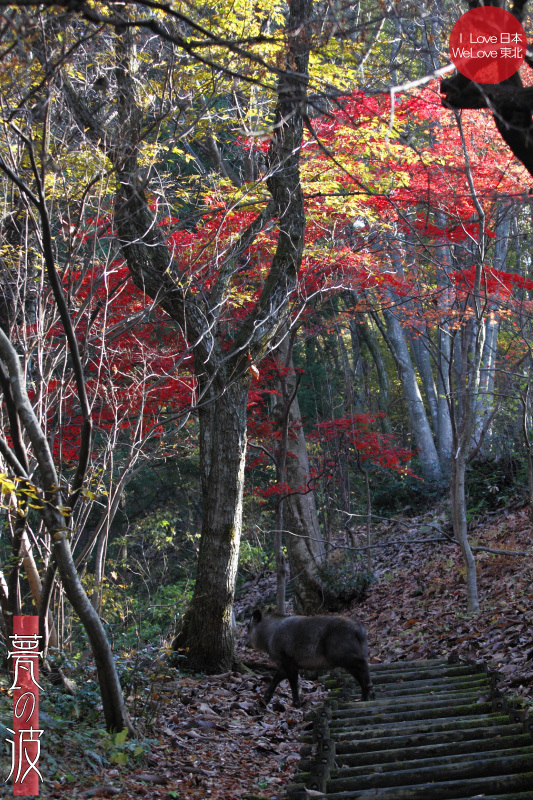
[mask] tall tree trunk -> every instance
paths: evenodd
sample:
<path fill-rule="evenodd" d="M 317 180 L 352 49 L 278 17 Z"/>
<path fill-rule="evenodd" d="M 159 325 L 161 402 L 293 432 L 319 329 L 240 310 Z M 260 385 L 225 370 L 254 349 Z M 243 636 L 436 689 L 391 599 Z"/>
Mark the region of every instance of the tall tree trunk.
<path fill-rule="evenodd" d="M 499 325 L 498 319 L 489 317 L 481 323 L 485 326 L 485 340 L 482 357 L 482 362 L 480 371 L 479 392 L 476 405 L 476 416 L 473 437 L 474 443 L 478 444 L 483 434 L 484 438 L 481 448 L 484 455 L 489 455 L 491 448 L 491 440 L 490 429 L 494 406 L 493 397 L 495 377 L 496 355 L 498 339 Z"/>
<path fill-rule="evenodd" d="M 491 448 L 491 420 L 493 416 L 495 372 L 499 327 L 497 304 L 491 304 L 487 317 L 484 321 L 485 329 L 485 340 L 483 349 L 479 387 L 479 393 L 476 405 L 476 418 L 473 436 L 475 445 L 479 443 L 483 434 L 482 454 L 489 455 Z M 493 269 L 504 271 L 509 242 L 509 234 L 512 217 L 512 210 L 508 204 L 499 209 L 499 216 L 495 227 L 496 241 L 493 263 Z"/>
<path fill-rule="evenodd" d="M 397 365 L 411 425 L 412 434 L 416 444 L 424 478 L 433 483 L 441 482 L 442 474 L 439 458 L 433 435 L 421 394 L 416 373 L 408 347 L 406 333 L 399 321 L 395 308 L 398 303 L 398 298 L 392 290 L 388 290 L 387 294 L 391 302 L 390 307 L 384 308 L 383 313 L 386 324 L 386 332 L 382 332 Z M 395 271 L 400 277 L 404 276 L 402 259 L 397 247 L 396 243 L 385 240 L 384 247 Z"/>
<path fill-rule="evenodd" d="M 436 358 L 437 376 L 437 446 L 443 474 L 449 477 L 453 442 L 452 422 L 450 413 L 452 400 L 450 386 L 452 370 L 451 358 L 452 350 L 452 336 L 448 320 L 449 308 L 453 301 L 452 294 L 452 285 L 449 275 L 453 268 L 452 263 L 452 251 L 450 245 L 444 244 L 437 247 L 437 292 L 436 301 L 441 317 L 437 333 L 437 353 Z M 446 219 L 444 214 L 437 214 L 437 223 L 441 228 L 446 228 Z"/>
<path fill-rule="evenodd" d="M 470 613 L 476 613 L 479 609 L 477 585 L 476 565 L 468 539 L 465 491 L 465 472 L 472 446 L 481 368 L 485 339 L 484 315 L 487 305 L 486 288 L 482 286 L 483 271 L 485 260 L 485 212 L 479 201 L 472 177 L 466 143 L 459 115 L 455 112 L 456 119 L 462 143 L 466 169 L 466 175 L 474 205 L 478 214 L 479 226 L 479 238 L 473 249 L 475 265 L 475 275 L 472 290 L 465 299 L 461 310 L 466 321 L 454 339 L 460 346 L 459 352 L 452 355 L 455 371 L 455 402 L 452 415 L 453 437 L 450 483 L 451 513 L 455 537 L 460 545 L 466 569 L 467 609 Z"/>
<path fill-rule="evenodd" d="M 452 461 L 450 479 L 451 514 L 454 534 L 459 544 L 465 565 L 466 572 L 467 608 L 468 613 L 478 612 L 479 606 L 475 561 L 468 537 L 465 486 L 466 458 L 461 449 Z"/>
<path fill-rule="evenodd" d="M 387 374 L 386 366 L 383 360 L 375 331 L 370 326 L 363 317 L 357 325 L 357 333 L 368 349 L 370 353 L 376 369 L 379 389 L 377 396 L 377 403 L 379 411 L 387 415 L 381 418 L 381 426 L 384 433 L 391 433 L 391 427 L 388 415 L 389 411 L 389 382 Z"/>
<path fill-rule="evenodd" d="M 324 548 L 317 514 L 314 490 L 310 490 L 311 478 L 309 460 L 297 395 L 297 379 L 292 356 L 292 341 L 285 327 L 281 333 L 280 342 L 275 352 L 280 374 L 281 406 L 285 407 L 287 415 L 287 452 L 285 462 L 285 480 L 292 491 L 284 501 L 284 524 L 289 533 L 285 538 L 295 598 L 294 604 L 296 613 L 309 614 L 317 613 L 323 602 L 322 585 L 316 573 L 316 567 L 324 558 Z"/>
<path fill-rule="evenodd" d="M 442 470 L 445 475 L 449 474 L 452 451 L 453 439 L 452 427 L 450 415 L 450 404 L 451 400 L 450 387 L 450 375 L 451 341 L 448 323 L 444 322 L 439 325 L 437 337 L 438 352 L 437 391 L 437 410 L 438 414 L 437 435 L 437 446 Z"/>
<path fill-rule="evenodd" d="M 203 518 L 194 596 L 185 620 L 184 636 L 178 640 L 186 648 L 188 665 L 193 669 L 201 669 L 210 672 L 223 672 L 231 669 L 233 661 L 233 642 L 232 609 L 242 523 L 242 506 L 246 444 L 247 403 L 249 379 L 249 375 L 228 385 L 213 402 L 200 413 L 202 472 L 203 490 L 202 494 Z"/>
<path fill-rule="evenodd" d="M 196 375 L 201 391 L 200 429 L 203 511 L 202 536 L 194 596 L 176 644 L 186 650 L 191 666 L 210 672 L 229 669 L 233 658 L 233 637 L 231 611 L 242 515 L 242 486 L 246 445 L 246 405 L 250 364 L 263 358 L 286 317 L 290 294 L 295 288 L 303 254 L 305 217 L 299 166 L 307 92 L 312 0 L 288 0 L 286 67 L 280 74 L 266 181 L 272 200 L 229 249 L 210 287 L 197 293 L 189 291 L 190 275 L 185 273 L 169 247 L 146 198 L 151 183 L 146 184 L 138 161 L 144 121 L 138 95 L 137 64 L 133 34 L 129 26 L 116 35 L 117 136 L 102 129 L 68 86 L 68 76 L 64 76 L 64 84 L 77 119 L 105 151 L 116 169 L 117 185 L 114 220 L 122 250 L 134 283 L 159 303 L 179 325 L 184 339 L 192 345 Z M 228 319 L 226 299 L 241 258 L 272 216 L 278 219 L 279 237 L 269 272 L 263 283 L 260 295 L 242 323 Z M 129 14 L 125 4 L 121 13 Z"/>
<path fill-rule="evenodd" d="M 410 420 L 412 433 L 417 447 L 424 477 L 428 480 L 438 482 L 441 478 L 440 462 L 423 401 L 420 392 L 416 375 L 409 352 L 404 332 L 391 309 L 385 309 L 384 313 L 387 330 L 387 340 L 397 365 Z"/>
<path fill-rule="evenodd" d="M 530 434 L 531 430 L 530 395 L 530 389 L 531 385 L 528 380 L 525 389 L 521 392 L 520 397 L 522 408 L 522 433 L 526 454 L 528 490 L 528 514 L 531 522 L 533 522 L 533 445 Z"/>
<path fill-rule="evenodd" d="M 468 540 L 466 499 L 465 492 L 465 474 L 472 443 L 472 438 L 475 422 L 475 409 L 479 383 L 481 358 L 483 350 L 485 328 L 479 314 L 479 280 L 473 294 L 478 319 L 471 319 L 462 331 L 461 356 L 461 371 L 455 375 L 457 400 L 452 420 L 453 424 L 453 445 L 450 474 L 450 494 L 452 523 L 455 537 L 460 546 L 466 569 L 467 609 L 469 613 L 476 613 L 479 609 L 476 568 L 475 560 Z"/>
<path fill-rule="evenodd" d="M 432 370 L 430 353 L 423 339 L 411 335 L 410 340 L 411 350 L 420 378 L 426 399 L 434 432 L 437 433 L 438 419 L 438 401 L 436 388 Z"/>

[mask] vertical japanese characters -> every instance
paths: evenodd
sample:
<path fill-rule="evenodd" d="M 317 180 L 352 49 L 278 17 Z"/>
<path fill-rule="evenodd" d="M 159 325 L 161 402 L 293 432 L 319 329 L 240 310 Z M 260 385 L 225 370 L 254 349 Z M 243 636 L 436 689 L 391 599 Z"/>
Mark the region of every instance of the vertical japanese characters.
<path fill-rule="evenodd" d="M 40 752 L 40 738 L 43 732 L 39 727 L 39 656 L 43 654 L 39 649 L 38 616 L 15 616 L 13 624 L 12 647 L 8 654 L 13 661 L 13 683 L 11 687 L 13 694 L 13 730 L 9 729 L 13 736 L 13 740 L 7 740 L 12 748 L 11 772 L 6 780 L 13 779 L 13 795 L 37 796 L 39 792 L 39 778 L 43 780 L 38 768 Z"/>

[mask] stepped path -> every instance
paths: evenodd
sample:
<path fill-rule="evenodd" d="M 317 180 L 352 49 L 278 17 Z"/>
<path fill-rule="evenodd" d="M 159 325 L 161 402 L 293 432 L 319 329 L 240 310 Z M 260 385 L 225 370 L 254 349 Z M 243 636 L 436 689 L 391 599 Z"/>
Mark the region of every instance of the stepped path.
<path fill-rule="evenodd" d="M 375 701 L 355 702 L 361 692 L 351 677 L 338 676 L 325 682 L 330 691 L 326 705 L 315 712 L 302 748 L 301 770 L 295 782 L 287 788 L 290 800 L 318 796 L 306 791 L 322 792 L 330 800 L 474 800 L 533 800 L 533 720 L 522 710 L 511 708 L 495 689 L 496 678 L 474 666 L 434 661 L 381 664 L 371 669 L 376 691 Z"/>

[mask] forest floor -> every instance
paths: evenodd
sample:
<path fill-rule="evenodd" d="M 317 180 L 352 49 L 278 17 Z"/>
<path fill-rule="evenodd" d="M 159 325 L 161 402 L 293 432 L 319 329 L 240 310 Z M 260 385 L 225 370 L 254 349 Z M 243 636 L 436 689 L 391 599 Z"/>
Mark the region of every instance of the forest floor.
<path fill-rule="evenodd" d="M 533 707 L 533 559 L 532 526 L 525 510 L 520 509 L 483 517 L 470 527 L 474 546 L 519 553 L 511 556 L 476 550 L 481 608 L 478 615 L 467 616 L 464 572 L 458 547 L 450 540 L 444 517 L 438 509 L 423 517 L 383 522 L 374 530 L 374 541 L 382 546 L 374 551 L 373 568 L 377 578 L 365 602 L 352 610 L 367 626 L 372 663 L 442 657 L 481 661 L 500 673 L 503 691 Z M 255 666 L 256 674 L 234 672 L 216 676 L 165 676 L 165 662 L 154 663 L 157 674 L 151 691 L 152 723 L 142 729 L 150 740 L 150 750 L 135 769 L 132 745 L 116 746 L 113 767 L 101 768 L 87 752 L 76 752 L 75 736 L 62 742 L 63 753 L 54 756 L 63 766 L 52 780 L 46 777 L 41 796 L 52 798 L 140 798 L 238 800 L 249 794 L 278 799 L 294 773 L 299 758 L 297 741 L 305 724 L 304 714 L 323 701 L 324 691 L 313 682 L 302 681 L 303 710 L 291 708 L 289 687 L 282 683 L 266 712 L 257 705 L 268 674 L 268 660 L 244 648 L 245 622 L 241 626 L 237 654 L 249 666 Z M 251 582 L 239 601 L 240 607 L 260 605 L 275 588 L 273 575 Z M 363 529 L 355 531 L 355 544 L 364 545 Z"/>

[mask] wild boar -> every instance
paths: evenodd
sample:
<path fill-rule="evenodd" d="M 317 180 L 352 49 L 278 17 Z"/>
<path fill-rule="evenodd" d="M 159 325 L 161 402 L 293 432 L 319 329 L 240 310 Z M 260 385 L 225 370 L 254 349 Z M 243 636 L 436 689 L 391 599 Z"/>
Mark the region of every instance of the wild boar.
<path fill-rule="evenodd" d="M 298 669 L 313 670 L 338 667 L 346 669 L 362 687 L 362 700 L 373 699 L 375 695 L 368 665 L 368 647 L 365 629 L 362 624 L 341 616 L 286 616 L 270 613 L 263 614 L 259 609 L 253 613 L 248 629 L 247 646 L 267 653 L 276 665 L 277 669 L 264 696 L 265 706 L 270 701 L 277 686 L 283 679 L 287 678 L 291 688 L 294 708 L 301 705 L 298 687 Z"/>

